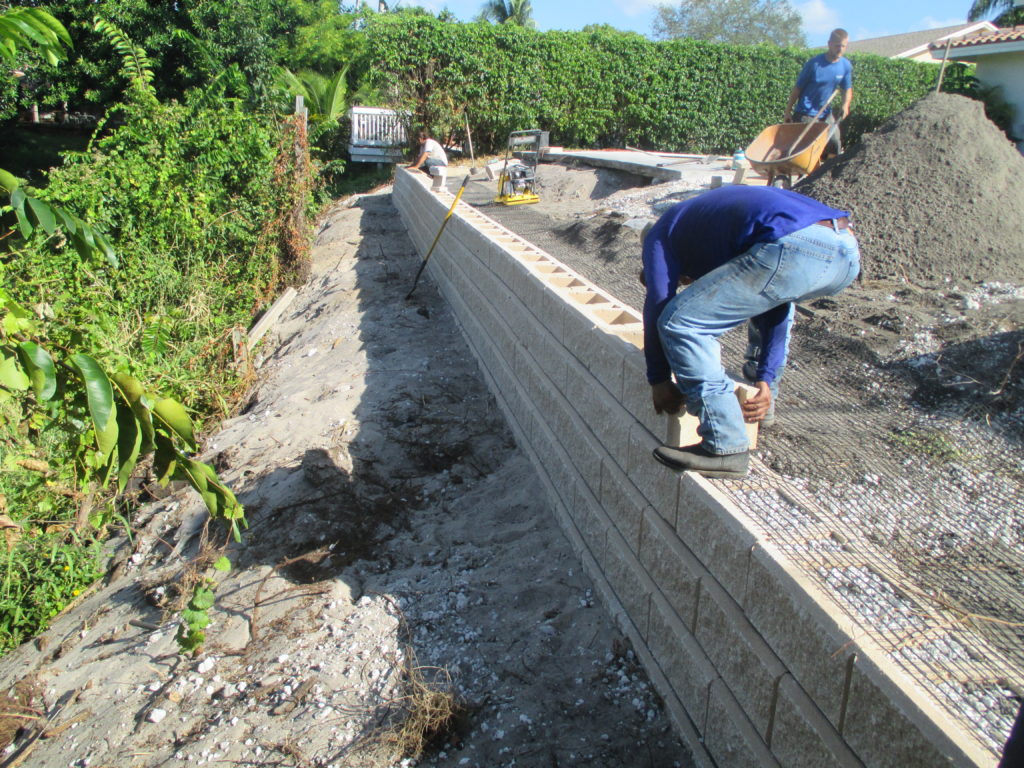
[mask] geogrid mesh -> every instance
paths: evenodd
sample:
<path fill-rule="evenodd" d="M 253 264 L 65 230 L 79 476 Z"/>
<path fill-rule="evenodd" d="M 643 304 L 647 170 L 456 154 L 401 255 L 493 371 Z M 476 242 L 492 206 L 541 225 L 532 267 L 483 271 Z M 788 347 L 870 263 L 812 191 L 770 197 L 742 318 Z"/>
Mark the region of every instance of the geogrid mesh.
<path fill-rule="evenodd" d="M 881 367 L 858 356 L 815 310 L 806 307 L 795 328 L 775 427 L 764 430 L 752 473 L 743 481 L 712 481 L 750 515 L 755 526 L 848 612 L 864 637 L 869 637 L 899 667 L 933 695 L 937 704 L 967 729 L 976 732 L 996 757 L 1001 751 L 1024 690 L 1024 477 L 1020 448 L 1024 417 L 1020 412 L 1000 416 L 930 409 L 913 402 L 913 387 L 900 365 Z M 469 184 L 462 199 L 542 249 L 639 312 L 644 292 L 637 280 L 640 250 L 616 258 L 584 241 L 571 242 L 554 234 L 560 224 L 539 207 L 493 205 L 494 184 Z M 746 339 L 740 328 L 723 337 L 723 361 L 737 378 Z"/>

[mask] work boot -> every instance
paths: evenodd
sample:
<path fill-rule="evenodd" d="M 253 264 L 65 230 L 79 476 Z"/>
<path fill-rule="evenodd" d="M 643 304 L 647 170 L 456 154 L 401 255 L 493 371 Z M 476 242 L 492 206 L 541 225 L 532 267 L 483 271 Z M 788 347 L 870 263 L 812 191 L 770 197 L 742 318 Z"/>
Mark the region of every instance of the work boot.
<path fill-rule="evenodd" d="M 749 451 L 723 455 L 711 453 L 699 445 L 677 448 L 661 445 L 653 451 L 654 458 L 663 464 L 677 470 L 688 471 L 695 471 L 705 477 L 726 478 L 737 478 L 746 476 L 749 469 Z"/>

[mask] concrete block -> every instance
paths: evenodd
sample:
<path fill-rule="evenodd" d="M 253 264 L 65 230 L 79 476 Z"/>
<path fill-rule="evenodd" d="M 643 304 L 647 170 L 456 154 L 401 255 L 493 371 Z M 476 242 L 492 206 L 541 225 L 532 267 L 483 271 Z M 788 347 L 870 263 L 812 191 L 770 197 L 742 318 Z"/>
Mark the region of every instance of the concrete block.
<path fill-rule="evenodd" d="M 509 290 L 502 282 L 494 280 L 493 284 L 495 293 L 498 298 L 496 304 L 503 319 L 517 340 L 521 342 L 531 337 L 534 331 L 538 329 L 534 318 L 520 297 Z"/>
<path fill-rule="evenodd" d="M 599 498 L 601 505 L 614 525 L 633 552 L 639 554 L 641 550 L 641 530 L 643 523 L 645 510 L 650 508 L 648 502 L 637 490 L 630 479 L 622 470 L 617 461 L 606 456 L 601 465 Z M 645 562 L 645 566 L 649 572 L 650 568 Z"/>
<path fill-rule="evenodd" d="M 696 729 L 703 735 L 706 718 L 710 685 L 719 676 L 713 665 L 695 639 L 662 595 L 656 594 L 652 597 L 648 638 L 648 645 L 660 671 L 667 679 L 673 691 L 679 698 Z"/>
<path fill-rule="evenodd" d="M 572 520 L 580 536 L 595 559 L 599 563 L 605 562 L 608 542 L 608 532 L 612 526 L 607 516 L 599 503 L 592 494 L 577 492 L 575 498 L 575 502 L 570 511 Z"/>
<path fill-rule="evenodd" d="M 658 589 L 644 571 L 639 561 L 615 529 L 609 528 L 607 538 L 607 544 L 604 561 L 599 561 L 611 586 L 627 614 L 639 632 L 642 638 L 647 639 L 651 597 Z M 578 492 L 587 493 L 584 489 L 580 488 Z"/>
<path fill-rule="evenodd" d="M 764 738 L 768 732 L 778 680 L 786 673 L 786 669 L 761 637 L 749 623 L 738 606 L 712 578 L 701 582 L 695 636 L 759 734 Z"/>
<path fill-rule="evenodd" d="M 566 378 L 563 391 L 568 401 L 593 432 L 605 451 L 624 469 L 629 464 L 629 433 L 636 422 L 626 413 L 617 400 L 613 398 L 598 380 L 572 357 L 566 357 Z"/>
<path fill-rule="evenodd" d="M 701 588 L 698 582 L 711 579 L 710 575 L 691 552 L 678 538 L 673 528 L 650 507 L 646 507 L 644 517 L 639 556 L 641 562 L 688 633 L 692 633 L 696 626 L 698 605 Z"/>
<path fill-rule="evenodd" d="M 623 361 L 623 383 L 622 406 L 653 435 L 662 443 L 667 435 L 667 420 L 665 416 L 656 414 L 652 404 L 651 389 L 646 378 L 646 367 L 641 353 L 627 353 Z"/>
<path fill-rule="evenodd" d="M 523 346 L 528 350 L 536 364 L 550 380 L 552 384 L 558 391 L 563 393 L 567 392 L 567 356 L 563 347 L 534 317 L 532 323 L 524 329 L 521 338 Z"/>
<path fill-rule="evenodd" d="M 644 496 L 655 510 L 671 525 L 675 525 L 679 496 L 681 476 L 675 472 L 657 462 L 652 455 L 653 449 L 660 444 L 642 425 L 634 424 L 629 433 L 629 450 L 626 471 L 635 486 Z"/>
<path fill-rule="evenodd" d="M 533 433 L 533 443 L 540 462 L 539 468 L 547 475 L 557 495 L 567 511 L 572 509 L 575 501 L 575 489 L 580 480 L 568 456 L 549 427 L 543 413 L 541 411 Z"/>
<path fill-rule="evenodd" d="M 757 542 L 755 535 L 739 521 L 735 507 L 723 502 L 722 497 L 711 494 L 709 481 L 693 473 L 681 473 L 675 529 L 680 539 L 689 547 L 715 578 L 737 602 L 741 603 L 746 592 L 749 562 L 752 550 Z"/>
<path fill-rule="evenodd" d="M 766 739 L 773 753 L 781 764 L 789 768 L 819 768 L 823 766 L 834 766 L 838 768 L 863 768 L 861 762 L 791 676 L 786 675 L 779 681 L 778 692 L 771 731 Z"/>
<path fill-rule="evenodd" d="M 506 320 L 510 308 L 517 300 L 508 293 L 507 291 L 495 292 L 490 298 L 489 302 L 485 297 L 482 303 L 488 306 L 488 324 L 495 344 L 511 370 L 515 357 L 515 352 L 518 341 L 516 331 Z"/>
<path fill-rule="evenodd" d="M 506 237 L 497 237 L 490 240 L 489 246 L 483 253 L 481 260 L 491 268 L 497 278 L 503 282 L 511 290 L 516 290 L 526 272 L 525 266 L 511 255 L 507 249 L 512 243 L 511 239 Z"/>
<path fill-rule="evenodd" d="M 762 546 L 757 546 L 748 561 L 748 585 L 741 603 L 747 617 L 829 721 L 837 727 L 842 706 L 846 672 L 846 662 L 853 650 L 847 646 L 854 630 L 852 622 L 837 611 L 828 612 L 813 599 L 807 589 L 814 587 L 791 568 L 782 566 L 772 553 Z"/>
<path fill-rule="evenodd" d="M 563 297 L 556 289 L 546 284 L 534 275 L 528 279 L 534 283 L 533 287 L 523 289 L 523 293 L 532 292 L 538 297 L 536 303 L 530 305 L 530 309 L 542 326 L 546 328 L 555 341 L 562 343 L 565 320 L 565 316 L 568 310 Z"/>
<path fill-rule="evenodd" d="M 839 733 L 865 764 L 882 768 L 923 768 L 944 765 L 988 765 L 993 757 L 973 733 L 969 733 L 939 710 L 928 697 L 919 691 L 914 682 L 905 677 L 897 684 L 892 675 L 904 676 L 902 671 L 891 668 L 883 670 L 862 653 L 853 665 L 845 716 Z"/>
<path fill-rule="evenodd" d="M 705 732 L 705 746 L 718 765 L 733 768 L 779 768 L 779 764 L 744 714 L 736 699 L 720 678 L 710 685 L 707 726 Z"/>
<path fill-rule="evenodd" d="M 608 392 L 617 400 L 621 399 L 623 380 L 623 358 L 627 345 L 619 338 L 602 330 L 593 323 L 589 326 L 567 323 L 563 343 L 568 352 L 601 383 Z"/>
<path fill-rule="evenodd" d="M 594 320 L 586 313 L 570 302 L 566 302 L 563 317 L 562 333 L 560 340 L 567 353 L 578 360 L 578 356 L 573 351 L 580 352 L 582 348 L 586 347 L 589 337 L 598 332 Z"/>
<path fill-rule="evenodd" d="M 519 347 L 514 365 L 514 374 L 526 397 L 529 398 L 540 419 L 550 425 L 557 417 L 559 411 L 567 407 L 561 395 L 524 347 Z"/>
<path fill-rule="evenodd" d="M 559 439 L 569 456 L 579 475 L 594 496 L 600 496 L 602 464 L 607 460 L 607 455 L 599 441 L 580 417 L 575 412 L 567 401 L 563 401 L 563 406 L 560 410 L 558 419 Z"/>

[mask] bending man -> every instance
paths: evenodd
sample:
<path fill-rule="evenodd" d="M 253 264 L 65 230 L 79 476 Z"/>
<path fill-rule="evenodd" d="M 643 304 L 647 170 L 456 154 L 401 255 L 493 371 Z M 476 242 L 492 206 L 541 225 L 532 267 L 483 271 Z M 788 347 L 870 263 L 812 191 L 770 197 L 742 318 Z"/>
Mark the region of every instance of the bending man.
<path fill-rule="evenodd" d="M 653 226 L 643 241 L 643 275 L 647 289 L 644 307 L 644 342 L 647 371 L 655 412 L 677 413 L 683 406 L 699 418 L 701 443 L 685 448 L 657 447 L 654 458 L 676 469 L 697 471 L 709 477 L 739 477 L 747 474 L 749 463 L 748 442 L 744 421 L 759 422 L 772 406 L 772 386 L 787 357 L 794 302 L 835 294 L 849 285 L 860 271 L 859 249 L 849 225 L 848 212 L 834 209 L 794 192 L 770 187 L 727 186 L 707 192 L 671 207 Z M 735 385 L 721 364 L 719 336 L 750 319 L 758 326 L 762 340 L 756 375 L 757 394 L 741 407 L 734 392 Z M 677 286 L 690 284 L 677 294 Z"/>

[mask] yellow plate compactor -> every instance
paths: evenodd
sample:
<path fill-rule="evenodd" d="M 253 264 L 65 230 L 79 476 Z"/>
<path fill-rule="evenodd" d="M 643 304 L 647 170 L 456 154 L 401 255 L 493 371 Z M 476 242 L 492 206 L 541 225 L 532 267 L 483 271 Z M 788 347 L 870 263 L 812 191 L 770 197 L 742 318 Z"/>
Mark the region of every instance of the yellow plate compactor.
<path fill-rule="evenodd" d="M 498 179 L 498 194 L 494 202 L 507 205 L 537 203 L 540 199 L 535 190 L 536 180 L 536 172 L 542 147 L 544 132 L 537 130 L 513 131 L 509 136 L 504 165 Z"/>

